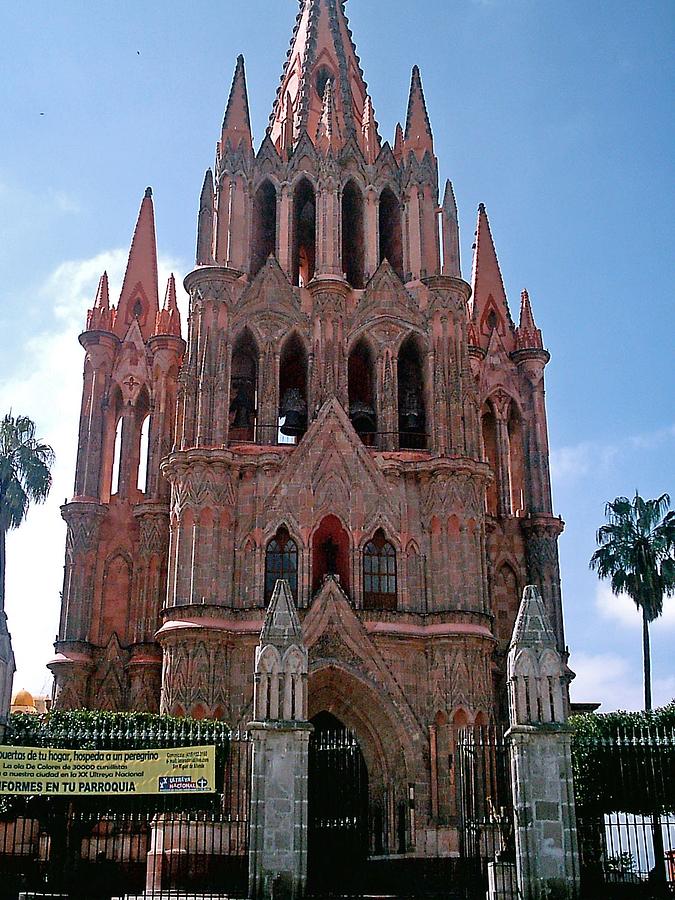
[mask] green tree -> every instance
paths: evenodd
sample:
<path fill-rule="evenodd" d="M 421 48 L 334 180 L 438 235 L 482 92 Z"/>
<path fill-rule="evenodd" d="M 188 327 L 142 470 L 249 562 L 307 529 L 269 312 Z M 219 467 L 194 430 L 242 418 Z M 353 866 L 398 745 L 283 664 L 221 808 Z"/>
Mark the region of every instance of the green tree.
<path fill-rule="evenodd" d="M 618 497 L 606 505 L 605 513 L 608 522 L 600 527 L 597 533 L 598 548 L 591 557 L 590 567 L 596 571 L 601 579 L 610 579 L 612 592 L 616 595 L 624 593 L 631 597 L 642 614 L 645 710 L 652 710 L 651 679 L 651 662 L 649 625 L 662 614 L 664 597 L 675 593 L 675 512 L 670 510 L 670 497 L 665 493 L 656 499 L 644 500 L 636 491 L 635 498 Z"/>
<path fill-rule="evenodd" d="M 32 502 L 40 503 L 46 500 L 52 484 L 51 469 L 55 454 L 50 446 L 39 441 L 35 436 L 36 427 L 31 419 L 25 416 L 14 417 L 8 412 L 0 423 L 0 613 L 4 612 L 5 600 L 6 537 L 9 530 L 20 526 Z"/>

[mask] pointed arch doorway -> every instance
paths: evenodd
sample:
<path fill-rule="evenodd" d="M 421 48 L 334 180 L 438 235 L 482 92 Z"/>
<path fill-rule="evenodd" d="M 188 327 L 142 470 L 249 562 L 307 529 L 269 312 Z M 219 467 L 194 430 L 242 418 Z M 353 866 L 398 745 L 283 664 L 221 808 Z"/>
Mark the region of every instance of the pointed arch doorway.
<path fill-rule="evenodd" d="M 363 754 L 356 735 L 332 714 L 324 711 L 311 718 L 314 729 L 309 745 L 309 786 L 308 885 L 312 894 L 333 894 L 357 890 L 362 879 L 368 852 L 368 773 Z"/>

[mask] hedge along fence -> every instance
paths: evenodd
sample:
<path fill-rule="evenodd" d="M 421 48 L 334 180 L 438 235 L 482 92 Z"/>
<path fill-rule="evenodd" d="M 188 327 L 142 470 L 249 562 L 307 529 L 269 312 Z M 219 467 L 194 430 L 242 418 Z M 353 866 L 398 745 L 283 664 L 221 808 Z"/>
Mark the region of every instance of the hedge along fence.
<path fill-rule="evenodd" d="M 574 717 L 569 721 L 573 729 L 572 750 L 576 801 L 581 815 L 598 815 L 618 811 L 645 816 L 675 812 L 675 700 L 668 705 L 651 713 L 621 712 Z"/>
<path fill-rule="evenodd" d="M 5 736 L 5 744 L 15 746 L 92 750 L 135 750 L 216 745 L 216 786 L 219 791 L 223 790 L 227 762 L 232 741 L 246 741 L 246 733 L 232 733 L 224 722 L 217 720 L 198 720 L 139 712 L 123 713 L 92 710 L 74 710 L 70 711 L 52 711 L 41 715 L 22 713 L 15 713 L 10 716 Z M 63 801 L 63 798 L 0 796 L 0 818 L 5 819 L 18 814 L 26 814 Z M 205 795 L 198 796 L 175 796 L 171 798 L 172 805 L 184 809 L 217 808 L 220 801 L 219 795 Z M 163 800 L 147 796 L 114 798 L 116 808 L 136 808 L 139 803 L 145 807 L 165 805 Z M 102 799 L 78 798 L 80 805 L 101 805 Z"/>

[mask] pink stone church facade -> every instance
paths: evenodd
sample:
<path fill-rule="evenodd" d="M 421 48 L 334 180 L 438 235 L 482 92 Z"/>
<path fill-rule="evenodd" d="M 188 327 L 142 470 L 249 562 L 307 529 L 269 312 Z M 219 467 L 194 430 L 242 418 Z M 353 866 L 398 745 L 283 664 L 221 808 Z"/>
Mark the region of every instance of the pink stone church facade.
<path fill-rule="evenodd" d="M 190 300 L 189 322 L 181 324 L 173 275 L 160 305 L 152 193 L 143 198 L 121 294 L 113 307 L 105 273 L 80 340 L 86 354 L 74 497 L 62 510 L 68 529 L 61 623 L 53 662 L 57 708 L 133 709 L 222 718 L 236 728 L 252 718 L 254 653 L 275 579 L 286 578 L 297 605 L 309 654 L 309 716 L 327 712 L 356 732 L 365 759 L 371 795 L 393 790 L 394 806 L 415 784 L 418 821 L 439 835 L 452 819 L 452 725 L 506 720 L 505 656 L 524 585 L 540 587 L 560 650 L 564 651 L 557 541 L 563 526 L 552 511 L 543 370 L 549 360 L 526 291 L 521 296 L 519 325 L 511 316 L 485 208 L 479 206 L 471 283 L 461 276 L 456 200 L 449 181 L 441 194 L 433 138 L 419 71 L 414 68 L 405 122 L 391 144 L 382 140 L 341 0 L 303 0 L 266 135 L 257 150 L 253 145 L 243 58 L 238 60 L 212 170 L 207 170 L 199 204 L 196 267 L 184 280 Z"/>

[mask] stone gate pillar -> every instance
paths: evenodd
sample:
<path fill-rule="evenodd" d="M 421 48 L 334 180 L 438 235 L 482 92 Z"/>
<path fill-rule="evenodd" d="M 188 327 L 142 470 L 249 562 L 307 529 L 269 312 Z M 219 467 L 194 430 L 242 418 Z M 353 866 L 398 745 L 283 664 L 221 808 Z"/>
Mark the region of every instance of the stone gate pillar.
<path fill-rule="evenodd" d="M 308 656 L 293 599 L 287 581 L 277 581 L 267 612 L 255 658 L 254 721 L 248 725 L 253 741 L 249 865 L 249 896 L 255 900 L 298 900 L 304 895 L 307 868 L 308 800 L 308 745 L 312 726 L 307 720 L 307 684 Z"/>
<path fill-rule="evenodd" d="M 516 855 L 519 891 L 523 900 L 539 900 L 550 896 L 576 898 L 579 890 L 579 863 L 571 756 L 571 732 L 567 725 L 567 685 L 563 662 L 541 595 L 536 587 L 528 585 L 525 589 L 515 625 L 507 660 L 510 718 L 509 738 L 515 818 Z"/>
<path fill-rule="evenodd" d="M 6 727 L 10 711 L 13 680 L 16 667 L 11 642 L 11 637 L 7 628 L 7 618 L 4 610 L 0 607 L 0 744 L 4 741 Z"/>

